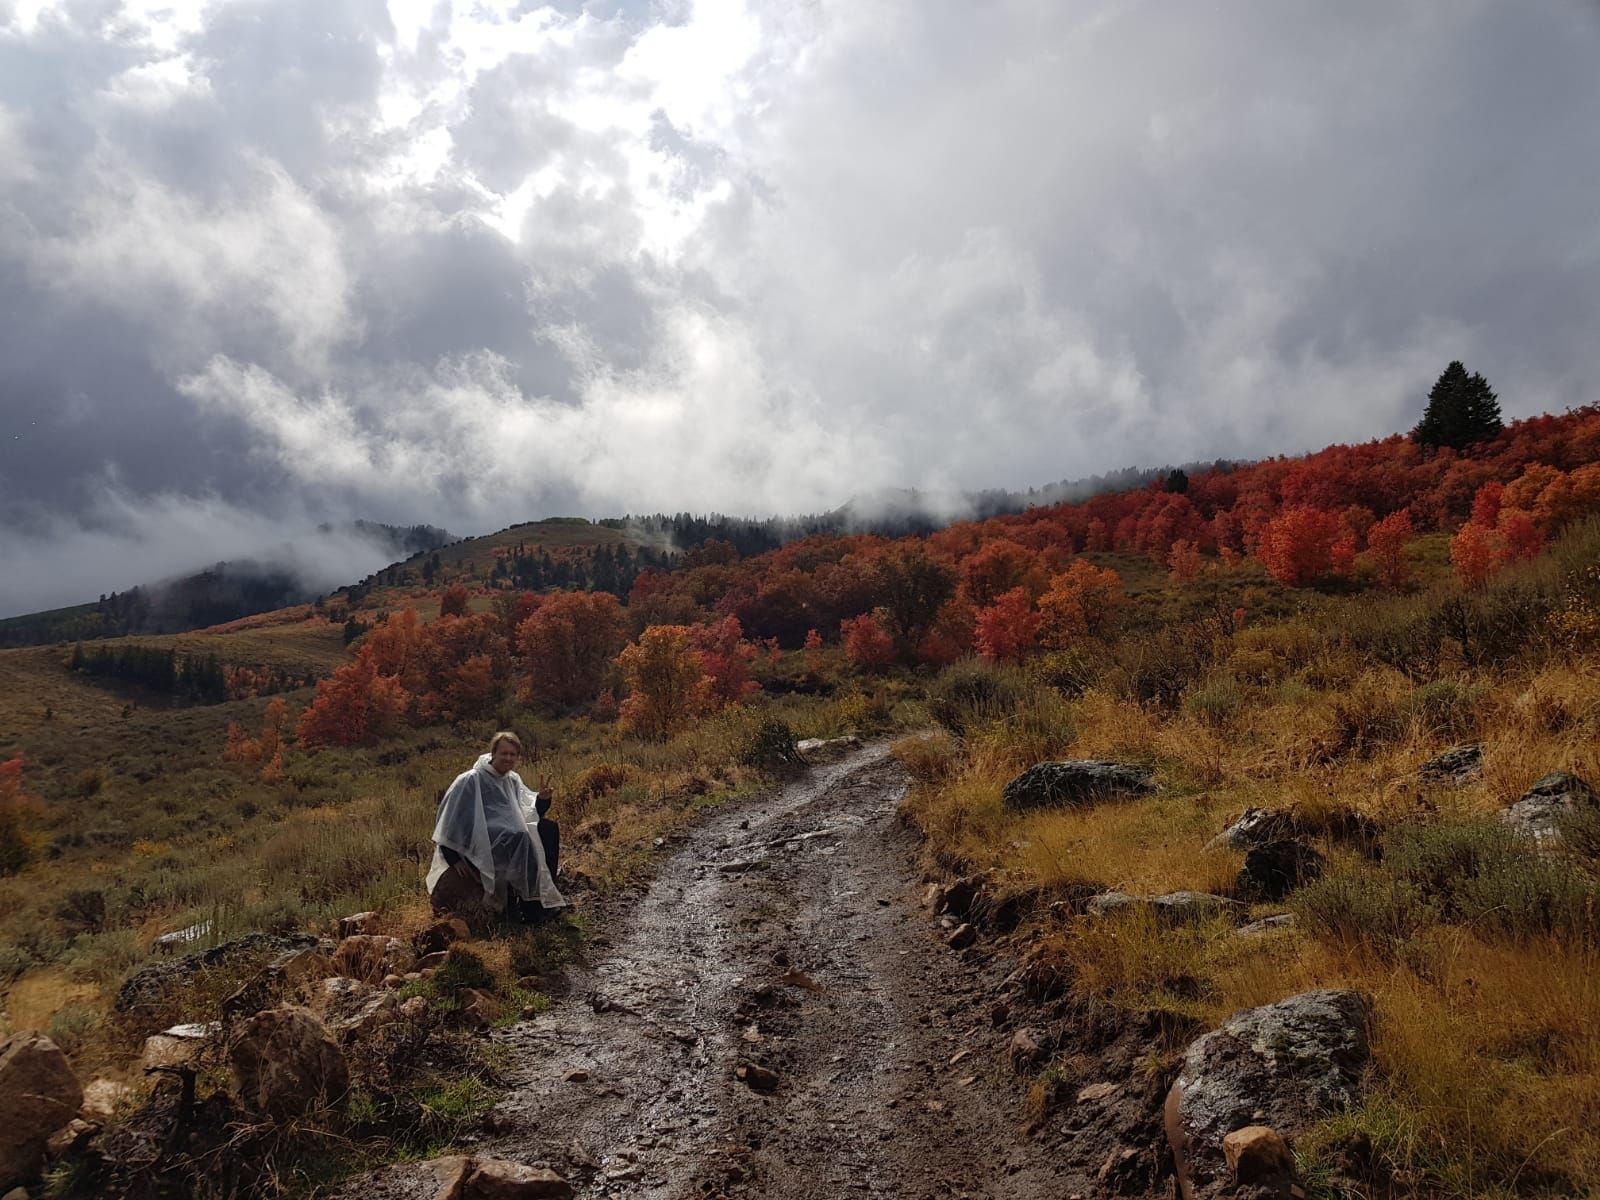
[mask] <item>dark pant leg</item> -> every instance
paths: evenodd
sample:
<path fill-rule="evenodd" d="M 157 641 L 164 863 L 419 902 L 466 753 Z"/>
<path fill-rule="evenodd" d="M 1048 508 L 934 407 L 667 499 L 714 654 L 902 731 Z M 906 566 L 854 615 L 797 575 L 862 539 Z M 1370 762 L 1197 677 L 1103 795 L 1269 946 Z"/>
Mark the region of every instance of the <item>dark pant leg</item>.
<path fill-rule="evenodd" d="M 557 877 L 560 849 L 559 825 L 556 821 L 546 818 L 541 818 L 537 823 L 537 831 L 543 850 L 545 859 L 552 881 Z"/>

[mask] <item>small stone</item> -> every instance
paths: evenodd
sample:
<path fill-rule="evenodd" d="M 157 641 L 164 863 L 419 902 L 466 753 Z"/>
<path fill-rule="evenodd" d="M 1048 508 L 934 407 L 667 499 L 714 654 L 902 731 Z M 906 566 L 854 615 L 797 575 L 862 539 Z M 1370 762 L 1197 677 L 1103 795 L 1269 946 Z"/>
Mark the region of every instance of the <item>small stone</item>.
<path fill-rule="evenodd" d="M 144 1043 L 141 1065 L 146 1070 L 184 1066 L 194 1061 L 209 1040 L 220 1031 L 220 1023 L 176 1025 L 147 1038 Z"/>
<path fill-rule="evenodd" d="M 1294 1172 L 1293 1155 L 1283 1137 L 1269 1126 L 1252 1125 L 1231 1132 L 1224 1136 L 1222 1143 L 1226 1164 L 1235 1179 L 1242 1184 L 1264 1184 L 1292 1179 Z"/>
<path fill-rule="evenodd" d="M 46 1148 L 47 1156 L 53 1159 L 58 1158 L 84 1143 L 101 1129 L 99 1124 L 76 1117 L 66 1125 L 51 1135 L 47 1142 Z"/>
<path fill-rule="evenodd" d="M 780 1076 L 774 1071 L 753 1062 L 745 1062 L 738 1065 L 735 1072 L 736 1078 L 755 1091 L 769 1093 L 776 1090 L 780 1082 Z"/>
<path fill-rule="evenodd" d="M 500 1002 L 491 994 L 479 989 L 471 988 L 462 988 L 457 993 L 457 999 L 460 1005 L 460 1011 L 470 1024 L 480 1028 L 486 1028 L 501 1018 L 502 1012 Z"/>
<path fill-rule="evenodd" d="M 940 912 L 943 908 L 944 886 L 936 881 L 926 885 L 922 899 L 922 906 L 936 913 Z"/>
<path fill-rule="evenodd" d="M 387 989 L 393 989 L 398 988 L 404 985 L 406 980 L 403 976 L 396 974 L 390 974 L 385 976 L 381 982 L 381 986 Z"/>
<path fill-rule="evenodd" d="M 413 996 L 402 1002 L 399 1008 L 399 1015 L 409 1021 L 415 1021 L 425 1017 L 429 1009 L 429 1003 L 426 997 L 420 996 Z"/>
<path fill-rule="evenodd" d="M 502 1159 L 450 1156 L 424 1164 L 440 1185 L 434 1200 L 566 1200 L 575 1194 L 566 1180 L 549 1168 L 528 1166 Z"/>
<path fill-rule="evenodd" d="M 971 1056 L 972 1052 L 971 1048 L 965 1048 L 953 1054 L 948 1061 L 948 1065 L 954 1066 Z"/>
<path fill-rule="evenodd" d="M 1450 748 L 1424 764 L 1420 770 L 1420 774 L 1424 781 L 1460 785 L 1481 775 L 1483 768 L 1483 750 L 1481 744 L 1464 744 Z"/>
<path fill-rule="evenodd" d="M 1045 1052 L 1035 1031 L 1024 1027 L 1015 1032 L 1008 1046 L 1007 1057 L 1014 1067 L 1020 1069 L 1040 1063 L 1045 1056 Z"/>
<path fill-rule="evenodd" d="M 1269 916 L 1243 926 L 1236 931 L 1237 936 L 1247 938 L 1261 937 L 1276 931 L 1291 929 L 1295 924 L 1295 916 L 1291 912 Z"/>
<path fill-rule="evenodd" d="M 587 1082 L 590 1077 L 589 1073 L 586 1069 L 578 1068 L 567 1071 L 563 1076 L 563 1081 L 570 1083 L 580 1083 Z"/>
<path fill-rule="evenodd" d="M 1107 1081 L 1089 1085 L 1081 1089 L 1077 1095 L 1077 1103 L 1095 1103 L 1106 1099 L 1120 1092 L 1120 1085 Z"/>
<path fill-rule="evenodd" d="M 946 945 L 952 950 L 960 951 L 974 945 L 977 939 L 977 932 L 970 923 L 962 923 L 946 938 Z"/>
<path fill-rule="evenodd" d="M 780 977 L 780 982 L 787 986 L 799 988 L 819 993 L 825 989 L 805 973 L 797 968 L 790 966 Z"/>

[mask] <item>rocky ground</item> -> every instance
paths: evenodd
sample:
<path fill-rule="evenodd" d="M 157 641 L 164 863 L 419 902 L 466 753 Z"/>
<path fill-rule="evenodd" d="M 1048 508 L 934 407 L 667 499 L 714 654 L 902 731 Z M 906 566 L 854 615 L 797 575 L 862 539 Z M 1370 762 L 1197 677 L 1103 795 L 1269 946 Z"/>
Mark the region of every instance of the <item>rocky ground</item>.
<path fill-rule="evenodd" d="M 1142 1152 L 1116 1149 L 1119 1125 L 1148 1132 L 1149 1097 L 1129 1095 L 1125 1079 L 1089 1084 L 1069 1115 L 1042 1126 L 1025 1107 L 1025 1087 L 1011 1063 L 1016 1020 L 994 1000 L 1014 963 L 985 945 L 958 951 L 924 905 L 916 835 L 896 814 L 906 780 L 882 747 L 872 746 L 745 805 L 722 810 L 679 841 L 640 901 L 594 938 L 590 965 L 570 972 L 571 991 L 550 1011 L 500 1034 L 512 1060 L 513 1090 L 493 1112 L 472 1152 L 554 1168 L 586 1196 L 635 1197 L 736 1196 L 1052 1197 L 1105 1194 L 1101 1168 L 1113 1174 Z M 367 1200 L 433 1196 L 435 1176 L 402 1164 L 360 1181 L 345 1194 Z"/>

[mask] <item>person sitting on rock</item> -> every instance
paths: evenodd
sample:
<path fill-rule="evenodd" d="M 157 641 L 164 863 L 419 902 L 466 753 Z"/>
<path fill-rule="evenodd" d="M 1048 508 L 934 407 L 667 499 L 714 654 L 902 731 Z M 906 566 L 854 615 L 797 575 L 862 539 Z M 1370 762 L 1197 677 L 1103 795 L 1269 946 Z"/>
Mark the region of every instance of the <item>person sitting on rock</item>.
<path fill-rule="evenodd" d="M 569 906 L 554 882 L 559 860 L 559 827 L 546 817 L 551 798 L 528 789 L 514 769 L 523 754 L 522 741 L 512 732 L 500 731 L 492 737 L 489 750 L 450 784 L 441 801 L 432 837 L 437 846 L 426 881 L 435 912 L 459 915 L 473 922 L 499 912 L 514 920 L 536 921 L 549 911 Z"/>

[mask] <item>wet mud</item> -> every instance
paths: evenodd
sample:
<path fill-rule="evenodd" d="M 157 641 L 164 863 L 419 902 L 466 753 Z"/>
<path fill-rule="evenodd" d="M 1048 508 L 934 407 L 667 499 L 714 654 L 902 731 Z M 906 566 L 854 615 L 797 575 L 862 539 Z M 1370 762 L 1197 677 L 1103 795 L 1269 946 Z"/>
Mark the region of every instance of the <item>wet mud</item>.
<path fill-rule="evenodd" d="M 570 971 L 571 989 L 550 1011 L 496 1035 L 508 1054 L 510 1089 L 469 1151 L 554 1167 L 584 1196 L 656 1199 L 751 1196 L 813 1200 L 835 1196 L 1035 1198 L 1099 1194 L 1093 1176 L 1030 1131 L 1020 1082 L 1005 1060 L 1009 1033 L 994 1027 L 988 1010 L 999 965 L 980 952 L 952 952 L 921 900 L 916 836 L 896 814 L 907 781 L 883 747 L 874 745 L 749 802 L 718 811 L 680 838 L 638 904 L 614 915 L 591 948 L 589 965 Z M 359 1189 L 364 1200 L 430 1195 L 417 1172 L 391 1168 Z"/>

